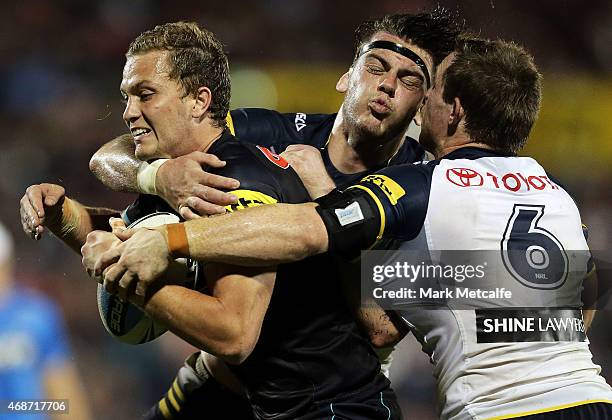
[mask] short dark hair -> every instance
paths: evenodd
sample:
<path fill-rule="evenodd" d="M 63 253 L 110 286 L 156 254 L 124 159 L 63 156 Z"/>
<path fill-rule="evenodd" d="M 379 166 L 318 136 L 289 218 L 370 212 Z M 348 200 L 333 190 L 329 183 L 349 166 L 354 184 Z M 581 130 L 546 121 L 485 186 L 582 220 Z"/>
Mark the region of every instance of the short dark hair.
<path fill-rule="evenodd" d="M 355 32 L 355 51 L 354 62 L 359 56 L 361 47 L 369 41 L 376 32 L 385 32 L 397 36 L 418 46 L 431 54 L 435 65 L 439 64 L 443 59 L 455 49 L 457 38 L 464 24 L 460 23 L 455 14 L 451 13 L 448 9 L 438 6 L 433 11 L 417 14 L 399 14 L 387 15 L 379 19 L 366 21 L 359 25 Z"/>
<path fill-rule="evenodd" d="M 197 95 L 198 88 L 205 86 L 211 90 L 212 98 L 209 110 L 210 114 L 216 125 L 221 127 L 225 126 L 225 119 L 229 109 L 231 89 L 228 60 L 222 45 L 213 33 L 192 22 L 176 22 L 158 25 L 154 29 L 142 32 L 130 45 L 125 57 L 137 55 L 153 51 L 169 51 L 169 60 L 172 66 L 169 77 L 178 81 L 184 89 L 185 96 L 190 95 Z"/>
<path fill-rule="evenodd" d="M 494 41 L 472 38 L 459 41 L 456 56 L 445 72 L 443 98 L 445 102 L 451 103 L 455 97 L 459 98 L 465 113 L 467 134 L 473 139 L 505 152 L 516 153 L 525 145 L 531 129 L 537 118 L 541 102 L 541 77 L 531 55 L 524 49 L 515 43 L 498 40 Z"/>

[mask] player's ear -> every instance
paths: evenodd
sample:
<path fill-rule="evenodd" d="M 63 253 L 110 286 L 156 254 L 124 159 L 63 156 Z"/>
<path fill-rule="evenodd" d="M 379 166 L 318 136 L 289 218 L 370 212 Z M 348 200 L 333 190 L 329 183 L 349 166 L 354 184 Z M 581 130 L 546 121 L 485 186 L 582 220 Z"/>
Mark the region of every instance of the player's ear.
<path fill-rule="evenodd" d="M 465 115 L 465 112 L 458 97 L 455 97 L 452 104 L 452 108 L 451 112 L 449 116 L 449 126 L 456 128 L 463 119 Z"/>
<path fill-rule="evenodd" d="M 351 73 L 353 69 L 352 70 L 352 66 L 349 70 L 340 77 L 336 85 L 336 90 L 340 93 L 345 93 L 348 89 L 348 80 Z"/>
<path fill-rule="evenodd" d="M 192 110 L 192 118 L 202 118 L 208 110 L 210 106 L 212 99 L 212 94 L 209 88 L 205 86 L 198 88 L 197 94 L 194 99 Z"/>
<path fill-rule="evenodd" d="M 422 125 L 423 118 L 422 114 L 424 105 L 427 101 L 427 95 L 425 95 L 419 107 L 418 108 L 414 118 L 413 119 L 414 123 L 418 126 Z"/>

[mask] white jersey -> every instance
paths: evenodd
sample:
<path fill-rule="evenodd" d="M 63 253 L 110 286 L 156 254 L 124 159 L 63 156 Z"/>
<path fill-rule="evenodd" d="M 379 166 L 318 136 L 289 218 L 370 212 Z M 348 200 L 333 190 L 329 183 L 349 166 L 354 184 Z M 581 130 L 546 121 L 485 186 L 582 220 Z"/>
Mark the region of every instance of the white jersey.
<path fill-rule="evenodd" d="M 471 419 L 506 418 L 543 412 L 594 402 L 612 402 L 612 389 L 599 374 L 601 368 L 592 362 L 579 305 L 582 280 L 588 272 L 589 255 L 579 213 L 571 196 L 548 176 L 544 169 L 532 158 L 503 156 L 476 148 L 464 148 L 456 151 L 440 160 L 421 165 L 388 168 L 364 179 L 358 187 L 368 192 L 383 212 L 381 222 L 385 237 L 393 237 L 401 241 L 400 250 L 417 250 L 428 255 L 431 264 L 440 263 L 446 255 L 457 255 L 476 264 L 479 258 L 488 258 L 487 274 L 475 284 L 492 293 L 457 300 L 458 286 L 442 297 L 432 297 L 431 293 L 401 306 L 400 313 L 431 359 L 437 384 L 440 417 L 446 419 Z M 461 287 L 468 282 L 458 283 L 455 276 L 450 282 Z M 449 289 L 436 282 L 439 290 Z"/>

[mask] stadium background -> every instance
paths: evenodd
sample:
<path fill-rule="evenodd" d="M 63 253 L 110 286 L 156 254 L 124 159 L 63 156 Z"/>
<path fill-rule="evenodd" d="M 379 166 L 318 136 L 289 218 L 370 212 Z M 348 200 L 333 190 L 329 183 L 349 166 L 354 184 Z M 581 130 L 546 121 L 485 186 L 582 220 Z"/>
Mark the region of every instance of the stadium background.
<path fill-rule="evenodd" d="M 88 159 L 101 144 L 125 130 L 118 90 L 125 48 L 134 36 L 160 22 L 195 19 L 216 33 L 228 49 L 232 71 L 232 107 L 257 106 L 297 112 L 335 112 L 342 99 L 334 90 L 335 82 L 352 60 L 352 31 L 361 20 L 395 12 L 415 12 L 433 3 L 426 0 L 405 1 L 393 0 L 366 1 L 284 0 L 236 1 L 231 2 L 138 0 L 130 1 L 25 0 L 2 5 L 0 80 L 0 218 L 16 236 L 17 274 L 19 281 L 59 301 L 67 320 L 76 361 L 90 396 L 96 418 L 134 419 L 162 394 L 190 347 L 168 335 L 154 343 L 136 348 L 120 345 L 104 333 L 95 304 L 95 285 L 82 271 L 78 258 L 49 237 L 36 244 L 21 233 L 17 203 L 27 185 L 44 181 L 65 185 L 68 194 L 86 203 L 123 208 L 133 197 L 106 191 L 88 171 Z M 612 237 L 611 211 L 612 203 L 612 139 L 610 134 L 612 109 L 612 3 L 604 1 L 552 0 L 526 1 L 476 0 L 461 3 L 443 0 L 442 5 L 460 9 L 469 24 L 484 35 L 522 42 L 533 54 L 544 76 L 544 99 L 542 111 L 525 153 L 534 155 L 573 192 L 591 232 L 591 246 L 609 253 Z M 393 382 L 408 418 L 434 419 L 434 390 L 428 362 L 411 336 L 404 341 L 394 363 Z M 595 359 L 612 384 L 612 314 L 604 311 L 596 319 L 590 336 Z"/>

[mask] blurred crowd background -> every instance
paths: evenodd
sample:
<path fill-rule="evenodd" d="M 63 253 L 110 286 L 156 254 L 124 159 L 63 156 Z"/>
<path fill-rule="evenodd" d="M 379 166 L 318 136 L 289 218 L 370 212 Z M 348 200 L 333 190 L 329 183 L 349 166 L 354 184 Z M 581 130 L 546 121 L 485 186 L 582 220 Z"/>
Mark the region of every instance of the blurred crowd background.
<path fill-rule="evenodd" d="M 216 33 L 226 46 L 232 70 L 232 107 L 267 107 L 289 112 L 335 112 L 343 99 L 334 89 L 336 80 L 352 62 L 354 29 L 361 21 L 388 13 L 415 12 L 434 5 L 434 1 L 288 0 L 214 1 L 118 0 L 26 0 L 1 4 L 0 49 L 0 219 L 15 237 L 15 281 L 55 300 L 65 318 L 72 354 L 96 419 L 135 419 L 162 395 L 190 347 L 167 334 L 156 342 L 137 347 L 121 345 L 106 334 L 99 319 L 95 298 L 96 284 L 83 273 L 79 258 L 48 236 L 36 243 L 22 233 L 18 216 L 19 199 L 28 185 L 45 181 L 64 185 L 68 195 L 88 204 L 124 208 L 134 197 L 106 190 L 88 171 L 88 159 L 104 142 L 125 131 L 118 88 L 127 45 L 138 33 L 164 21 L 195 20 Z M 612 124 L 612 2 L 601 0 L 585 2 L 577 0 L 472 0 L 464 2 L 440 1 L 442 5 L 459 11 L 473 30 L 487 36 L 515 40 L 532 52 L 544 76 L 544 99 L 541 115 L 524 153 L 533 155 L 573 193 L 590 231 L 590 246 L 609 256 L 612 240 L 612 188 Z M 411 336 L 397 350 L 392 377 L 408 419 L 435 419 L 435 393 L 429 362 Z M 608 382 L 612 384 L 612 313 L 604 310 L 595 320 L 590 337 L 595 360 L 601 366 Z"/>

